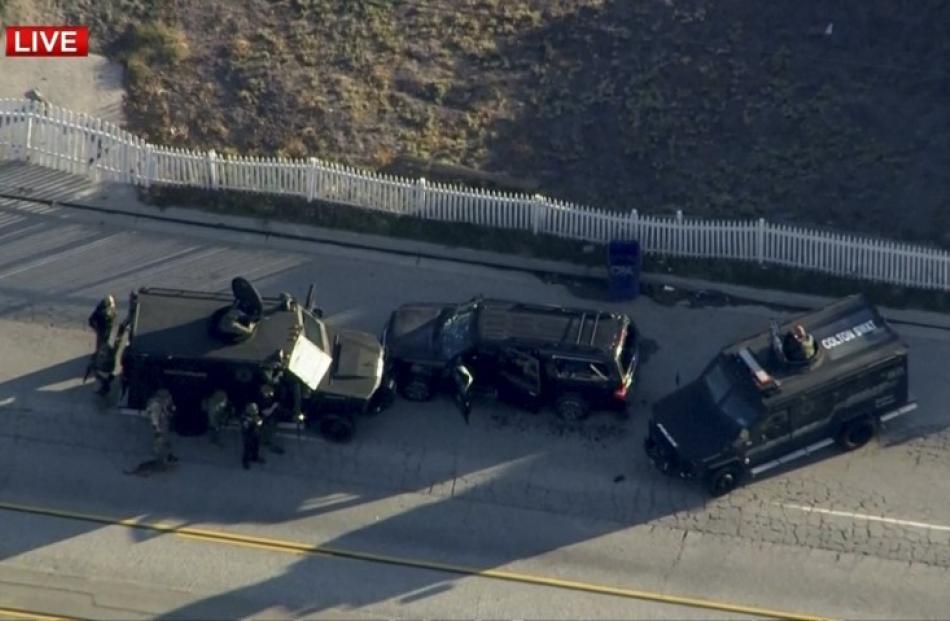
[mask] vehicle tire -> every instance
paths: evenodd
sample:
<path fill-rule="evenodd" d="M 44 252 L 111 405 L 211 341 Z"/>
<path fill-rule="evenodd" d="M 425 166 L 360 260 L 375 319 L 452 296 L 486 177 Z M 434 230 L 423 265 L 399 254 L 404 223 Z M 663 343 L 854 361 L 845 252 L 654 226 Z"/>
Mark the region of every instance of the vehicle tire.
<path fill-rule="evenodd" d="M 366 413 L 371 416 L 377 415 L 388 409 L 394 404 L 395 398 L 394 393 L 384 386 L 379 389 L 381 392 L 377 395 L 374 398 L 367 409 Z"/>
<path fill-rule="evenodd" d="M 410 401 L 423 402 L 431 400 L 433 396 L 433 392 L 431 384 L 426 378 L 418 376 L 409 376 L 406 381 L 400 384 L 400 391 L 403 396 Z"/>
<path fill-rule="evenodd" d="M 333 415 L 329 415 L 322 418 L 319 423 L 319 430 L 322 436 L 331 442 L 340 443 L 347 443 L 353 438 L 355 430 L 354 422 L 349 417 Z"/>
<path fill-rule="evenodd" d="M 741 469 L 735 465 L 727 466 L 715 471 L 708 477 L 706 484 L 707 490 L 711 496 L 716 497 L 723 496 L 734 490 L 739 484 L 742 474 Z"/>
<path fill-rule="evenodd" d="M 871 418 L 860 418 L 849 422 L 844 425 L 838 435 L 837 440 L 838 445 L 845 450 L 850 451 L 855 450 L 864 446 L 873 438 L 876 433 L 876 428 Z"/>
<path fill-rule="evenodd" d="M 589 406 L 585 399 L 579 395 L 575 394 L 566 394 L 559 397 L 555 404 L 555 410 L 558 417 L 563 421 L 573 423 L 582 421 L 589 416 Z"/>

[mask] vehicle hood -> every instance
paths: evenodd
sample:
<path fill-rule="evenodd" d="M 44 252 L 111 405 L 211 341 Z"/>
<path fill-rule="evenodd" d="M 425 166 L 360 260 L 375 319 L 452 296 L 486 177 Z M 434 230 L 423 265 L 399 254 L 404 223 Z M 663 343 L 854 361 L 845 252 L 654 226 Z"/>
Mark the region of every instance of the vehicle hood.
<path fill-rule="evenodd" d="M 363 399 L 369 399 L 380 385 L 383 365 L 383 348 L 374 336 L 364 332 L 345 330 L 327 331 L 333 345 L 334 360 L 329 373 L 321 385 L 321 389 L 331 393 Z"/>
<path fill-rule="evenodd" d="M 714 411 L 703 386 L 699 381 L 695 381 L 663 398 L 654 404 L 652 421 L 665 429 L 677 444 L 675 448 L 681 459 L 693 462 L 699 462 L 713 457 L 720 453 L 727 444 L 734 440 L 736 433 L 734 426 L 724 420 Z"/>
<path fill-rule="evenodd" d="M 437 304 L 413 304 L 402 306 L 392 313 L 385 334 L 385 346 L 390 357 L 406 360 L 432 359 L 437 355 L 435 336 L 438 318 L 447 305 Z"/>

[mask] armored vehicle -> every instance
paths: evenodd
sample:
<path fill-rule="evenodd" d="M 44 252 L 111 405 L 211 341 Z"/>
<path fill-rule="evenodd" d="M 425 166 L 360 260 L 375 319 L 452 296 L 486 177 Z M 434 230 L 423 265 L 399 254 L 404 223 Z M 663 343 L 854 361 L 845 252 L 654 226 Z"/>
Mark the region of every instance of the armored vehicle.
<path fill-rule="evenodd" d="M 200 407 L 201 401 L 217 389 L 225 389 L 232 404 L 239 408 L 256 397 L 263 382 L 276 383 L 283 420 L 297 419 L 335 441 L 346 441 L 352 437 L 358 415 L 382 410 L 390 401 L 392 384 L 383 380 L 384 350 L 372 334 L 332 328 L 319 319 L 322 313 L 312 305 L 312 287 L 306 305 L 300 305 L 290 294 L 262 298 L 246 280 L 237 277 L 232 284 L 234 297 L 217 293 L 144 287 L 132 295 L 127 325 L 129 341 L 122 354 L 122 380 L 129 408 L 141 409 L 158 388 L 169 388 L 177 405 L 176 431 L 198 435 L 207 429 L 207 416 Z"/>
<path fill-rule="evenodd" d="M 530 304 L 504 300 L 475 298 L 462 304 L 428 303 L 403 305 L 392 314 L 381 338 L 387 350 L 398 391 L 409 400 L 426 401 L 442 387 L 449 386 L 467 413 L 470 403 L 470 391 L 480 389 L 531 410 L 550 404 L 561 418 L 570 421 L 581 421 L 594 409 L 625 410 L 638 365 L 638 333 L 634 322 L 626 315 L 599 311 Z"/>
<path fill-rule="evenodd" d="M 773 321 L 771 329 L 724 348 L 695 381 L 656 402 L 644 447 L 655 466 L 665 473 L 701 480 L 713 496 L 728 493 L 743 480 L 835 444 L 846 450 L 858 449 L 873 438 L 881 423 L 913 410 L 917 405 L 909 398 L 907 347 L 863 295 L 855 295 L 780 325 Z M 788 346 L 793 333 L 811 334 L 814 352 L 797 358 Z"/>

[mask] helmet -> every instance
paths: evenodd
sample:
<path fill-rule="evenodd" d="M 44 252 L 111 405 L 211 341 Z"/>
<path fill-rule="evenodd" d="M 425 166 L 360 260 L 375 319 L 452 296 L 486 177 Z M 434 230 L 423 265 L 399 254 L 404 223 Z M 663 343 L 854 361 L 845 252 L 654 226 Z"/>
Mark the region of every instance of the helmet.
<path fill-rule="evenodd" d="M 247 404 L 245 409 L 245 413 L 251 415 L 255 415 L 259 414 L 259 408 L 255 402 L 251 402 Z"/>
<path fill-rule="evenodd" d="M 274 395 L 274 391 L 273 387 L 269 384 L 263 384 L 260 389 L 261 395 L 266 398 L 272 398 Z"/>

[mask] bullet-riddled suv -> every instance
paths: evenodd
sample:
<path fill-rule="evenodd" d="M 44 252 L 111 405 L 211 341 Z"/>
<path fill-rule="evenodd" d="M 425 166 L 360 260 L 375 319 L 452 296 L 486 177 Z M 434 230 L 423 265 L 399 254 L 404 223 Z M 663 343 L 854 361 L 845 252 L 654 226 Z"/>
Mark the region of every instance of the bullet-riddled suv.
<path fill-rule="evenodd" d="M 476 298 L 461 304 L 424 303 L 404 305 L 393 313 L 382 335 L 398 390 L 406 399 L 425 402 L 443 387 L 448 387 L 468 412 L 471 388 L 480 388 L 527 409 L 536 410 L 545 405 L 552 406 L 559 417 L 568 421 L 582 421 L 592 410 L 625 409 L 638 367 L 638 334 L 634 322 L 626 315 L 599 311 L 520 303 L 513 301 Z"/>

